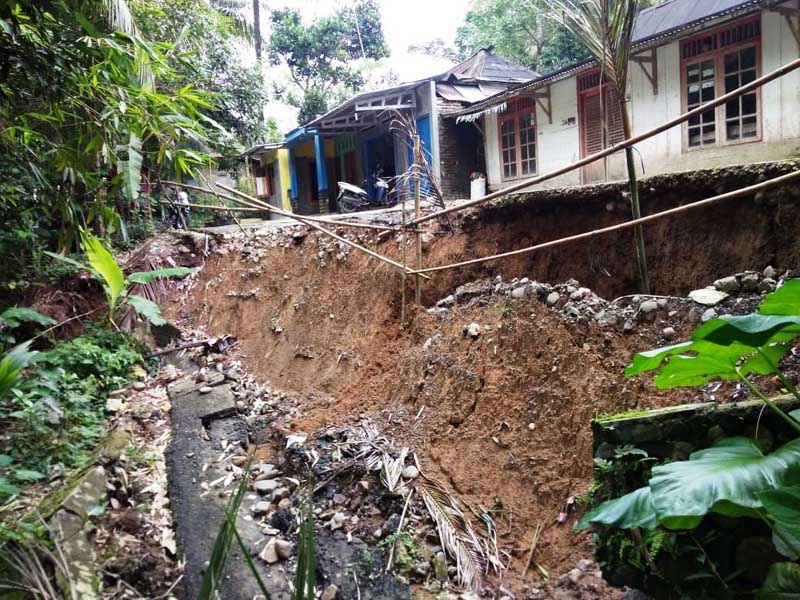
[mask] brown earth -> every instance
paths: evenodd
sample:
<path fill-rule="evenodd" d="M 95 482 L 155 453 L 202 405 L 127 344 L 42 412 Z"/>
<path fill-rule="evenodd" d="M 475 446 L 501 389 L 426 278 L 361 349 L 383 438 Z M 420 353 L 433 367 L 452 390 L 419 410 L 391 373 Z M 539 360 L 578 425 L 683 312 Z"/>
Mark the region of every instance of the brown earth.
<path fill-rule="evenodd" d="M 325 243 L 312 234 L 291 247 L 266 247 L 256 253 L 228 244 L 229 253 L 210 256 L 189 299 L 169 309 L 172 316 L 214 335 L 234 335 L 250 372 L 278 388 L 314 394 L 307 413 L 292 424 L 296 431 L 312 432 L 324 425 L 352 422 L 367 414 L 380 423 L 385 434 L 421 453 L 424 468 L 473 505 L 503 507 L 502 544 L 514 557 L 504 583 L 518 590 L 535 527 L 543 528 L 534 559 L 553 576 L 563 574 L 591 552 L 588 537 L 571 531 L 579 510 L 576 500 L 588 490 L 592 472 L 591 418 L 597 415 L 685 402 L 696 396 L 694 391 L 658 392 L 647 379 L 626 380 L 622 374 L 633 353 L 665 343 L 660 331 L 671 324 L 682 337 L 694 327 L 685 311 L 667 320 L 664 311 L 629 335 L 599 327 L 595 322 L 568 324 L 559 313 L 535 299 L 493 299 L 482 306 L 456 307 L 442 316 L 413 308 L 405 327 L 400 325 L 400 276 L 392 267 L 354 251 L 342 262 L 318 256 Z M 792 240 L 798 229 L 798 213 L 786 204 L 797 190 L 781 190 L 767 198 L 738 200 L 722 220 L 719 209 L 705 209 L 647 227 L 647 243 L 656 294 L 679 295 L 745 268 L 796 267 L 799 249 Z M 551 195 L 536 193 L 453 221 L 453 229 L 434 227 L 425 251 L 424 264 L 440 264 L 520 247 L 617 222 L 626 218 L 618 187 L 606 186 L 563 194 L 558 205 Z M 634 292 L 631 235 L 619 235 L 488 265 L 436 274 L 423 284 L 423 303 L 429 306 L 465 282 L 488 276 L 521 277 L 557 282 L 573 277 L 608 299 Z M 669 178 L 652 179 L 644 198 L 645 213 L 660 210 L 726 190 L 723 179 L 700 178 L 681 188 Z M 397 239 L 376 243 L 369 244 L 382 254 L 401 257 Z M 473 340 L 461 334 L 471 321 L 481 324 L 481 336 Z M 763 171 L 739 173 L 739 185 L 764 176 Z M 525 576 L 528 583 L 540 581 L 534 568 Z M 566 523 L 557 523 L 560 512 L 569 513 Z"/>

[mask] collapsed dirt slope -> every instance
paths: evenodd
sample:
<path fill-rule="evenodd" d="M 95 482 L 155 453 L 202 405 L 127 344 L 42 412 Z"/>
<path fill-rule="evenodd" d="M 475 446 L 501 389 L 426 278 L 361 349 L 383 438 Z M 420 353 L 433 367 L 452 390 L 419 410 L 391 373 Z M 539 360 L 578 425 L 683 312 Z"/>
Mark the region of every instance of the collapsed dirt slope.
<path fill-rule="evenodd" d="M 425 468 L 473 505 L 502 508 L 502 543 L 513 558 L 507 581 L 518 580 L 537 524 L 543 527 L 536 560 L 553 574 L 561 574 L 589 553 L 588 538 L 571 532 L 576 514 L 568 506 L 590 486 L 592 465 L 590 421 L 594 415 L 680 403 L 696 397 L 689 391 L 658 392 L 646 378 L 626 380 L 622 372 L 633 354 L 689 333 L 704 312 L 684 299 L 664 299 L 655 312 L 644 315 L 639 300 L 626 310 L 639 320 L 610 327 L 599 319 L 569 314 L 567 297 L 580 291 L 578 284 L 561 287 L 560 300 L 552 305 L 528 294 L 515 300 L 508 292 L 494 293 L 494 278 L 528 277 L 559 282 L 574 276 L 608 299 L 632 293 L 634 266 L 629 235 L 613 236 L 504 262 L 437 274 L 424 283 L 424 305 L 430 307 L 466 282 L 489 277 L 482 290 L 442 309 L 410 308 L 406 326 L 400 325 L 400 274 L 392 267 L 317 234 L 294 228 L 287 234 L 268 227 L 248 239 L 232 234 L 207 260 L 192 296 L 170 312 L 213 335 L 234 335 L 250 372 L 278 388 L 313 394 L 311 409 L 292 424 L 296 431 L 312 432 L 326 424 L 352 422 L 367 414 L 382 426 L 383 432 L 422 454 Z M 747 267 L 792 267 L 797 264 L 798 245 L 785 243 L 797 231 L 798 213 L 789 206 L 795 189 L 733 204 L 721 224 L 719 209 L 705 209 L 647 227 L 648 250 L 657 293 L 677 296 Z M 495 206 L 453 222 L 454 230 L 437 225 L 427 230 L 424 263 L 435 264 L 511 249 L 623 220 L 619 190 L 614 185 L 564 194 L 564 206 L 538 193 Z M 668 177 L 650 184 L 645 200 L 646 213 L 660 210 L 764 177 L 763 168 L 699 180 L 684 194 Z M 399 260 L 402 250 L 397 238 L 377 243 L 372 235 L 354 234 L 353 238 Z M 474 322 L 481 327 L 477 337 L 465 335 L 464 328 Z M 768 175 L 777 175 L 784 167 L 771 166 Z M 568 512 L 567 523 L 557 522 L 561 512 Z"/>

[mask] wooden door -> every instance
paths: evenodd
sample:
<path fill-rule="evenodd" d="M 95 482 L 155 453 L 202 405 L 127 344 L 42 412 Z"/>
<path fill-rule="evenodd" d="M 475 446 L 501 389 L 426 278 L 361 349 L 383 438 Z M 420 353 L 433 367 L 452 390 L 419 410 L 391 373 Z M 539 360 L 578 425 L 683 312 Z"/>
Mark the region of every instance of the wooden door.
<path fill-rule="evenodd" d="M 581 95 L 581 111 L 582 155 L 586 157 L 596 153 L 611 145 L 624 141 L 623 123 L 621 111 L 616 92 L 610 86 L 605 86 L 603 95 L 596 90 Z M 621 151 L 605 159 L 596 161 L 582 169 L 582 179 L 584 183 L 593 183 L 605 181 L 623 179 L 626 175 L 624 153 Z"/>

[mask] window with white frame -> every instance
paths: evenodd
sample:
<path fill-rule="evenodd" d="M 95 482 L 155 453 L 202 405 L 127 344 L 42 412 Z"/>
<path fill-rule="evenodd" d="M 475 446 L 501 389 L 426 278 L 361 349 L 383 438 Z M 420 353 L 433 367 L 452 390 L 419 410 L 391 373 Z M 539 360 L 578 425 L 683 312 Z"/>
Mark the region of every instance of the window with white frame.
<path fill-rule="evenodd" d="M 503 179 L 510 179 L 535 175 L 537 171 L 537 162 L 538 158 L 535 107 L 533 98 L 519 98 L 508 102 L 507 111 L 499 116 L 500 157 Z"/>
<path fill-rule="evenodd" d="M 690 110 L 753 81 L 759 76 L 760 42 L 761 31 L 760 16 L 755 16 L 681 42 L 683 94 L 686 109 Z M 759 90 L 754 90 L 727 102 L 722 106 L 708 110 L 690 119 L 685 126 L 686 143 L 689 150 L 759 140 L 761 136 Z"/>

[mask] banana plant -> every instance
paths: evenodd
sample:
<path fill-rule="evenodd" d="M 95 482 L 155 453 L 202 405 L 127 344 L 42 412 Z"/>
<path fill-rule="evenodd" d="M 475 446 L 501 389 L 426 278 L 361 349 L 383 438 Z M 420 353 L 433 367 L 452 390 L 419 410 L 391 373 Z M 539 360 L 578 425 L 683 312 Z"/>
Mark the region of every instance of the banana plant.
<path fill-rule="evenodd" d="M 701 386 L 713 380 L 738 380 L 781 417 L 799 436 L 769 454 L 764 454 L 756 441 L 746 438 L 723 438 L 710 448 L 693 453 L 687 461 L 678 461 L 654 467 L 647 485 L 622 497 L 605 502 L 586 513 L 576 526 L 578 530 L 597 524 L 621 529 L 642 528 L 646 529 L 691 530 L 697 527 L 708 513 L 715 513 L 731 517 L 749 517 L 762 520 L 771 527 L 776 551 L 792 560 L 800 559 L 800 410 L 785 412 L 749 379 L 749 375 L 776 375 L 789 392 L 800 401 L 800 393 L 779 368 L 780 361 L 800 336 L 800 279 L 794 279 L 764 298 L 757 313 L 741 316 L 724 316 L 706 323 L 694 331 L 689 341 L 637 354 L 626 372 L 627 377 L 656 370 L 655 384 L 660 388 Z M 800 570 L 795 563 L 777 563 L 756 598 L 764 599 L 789 597 L 780 595 L 787 582 L 800 582 Z"/>
<path fill-rule="evenodd" d="M 90 265 L 84 265 L 77 261 L 54 253 L 46 253 L 50 256 L 79 268 L 89 270 L 101 284 L 104 290 L 108 304 L 108 321 L 116 327 L 115 316 L 122 303 L 128 305 L 140 316 L 154 325 L 162 325 L 166 323 L 159 305 L 141 296 L 129 293 L 130 284 L 141 284 L 146 285 L 159 278 L 184 277 L 193 272 L 191 268 L 180 267 L 161 269 L 132 273 L 126 277 L 113 255 L 105 248 L 101 240 L 86 230 L 81 230 L 81 246 Z"/>

